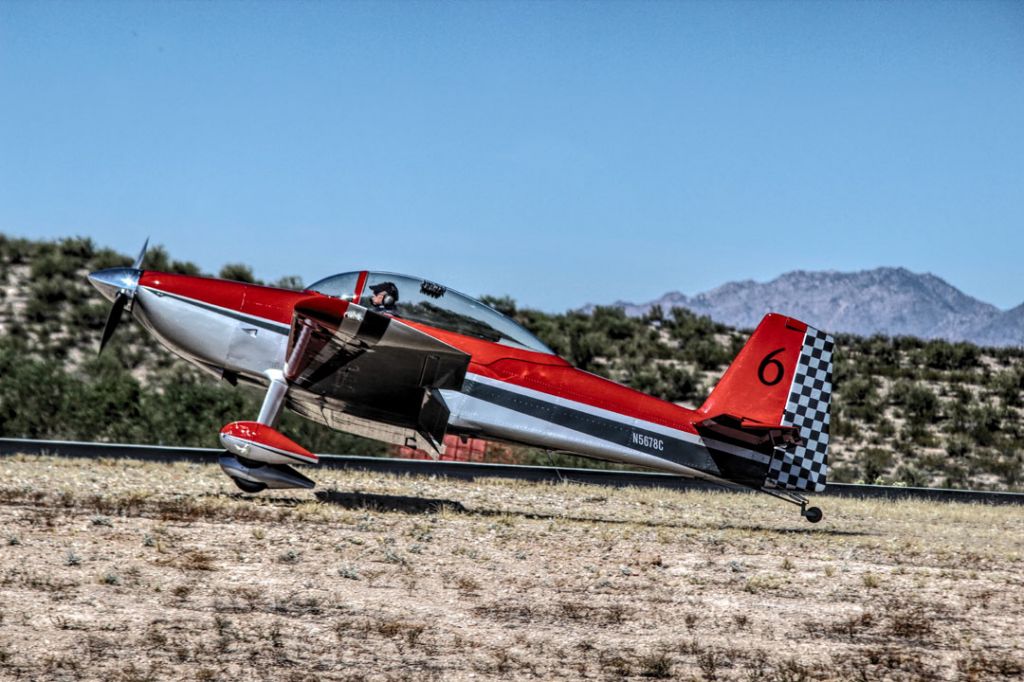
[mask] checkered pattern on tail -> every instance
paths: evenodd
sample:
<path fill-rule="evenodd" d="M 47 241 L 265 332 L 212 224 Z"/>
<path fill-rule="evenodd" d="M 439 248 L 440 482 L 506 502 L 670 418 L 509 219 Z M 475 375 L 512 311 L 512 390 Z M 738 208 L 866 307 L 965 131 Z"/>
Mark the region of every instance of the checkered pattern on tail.
<path fill-rule="evenodd" d="M 832 353 L 835 340 L 824 332 L 808 327 L 782 419 L 783 424 L 797 427 L 801 442 L 775 448 L 765 483 L 766 487 L 790 490 L 808 490 L 820 492 L 825 489 L 827 470 L 827 450 L 829 438 L 830 404 L 832 388 Z"/>

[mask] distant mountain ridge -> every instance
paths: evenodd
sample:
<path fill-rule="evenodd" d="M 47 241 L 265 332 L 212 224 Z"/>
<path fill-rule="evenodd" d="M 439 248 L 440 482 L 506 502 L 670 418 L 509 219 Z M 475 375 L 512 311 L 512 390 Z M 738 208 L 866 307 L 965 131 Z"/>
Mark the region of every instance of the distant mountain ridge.
<path fill-rule="evenodd" d="M 1024 344 L 1024 304 L 1007 311 L 967 295 L 937 276 L 929 273 L 915 273 L 901 267 L 881 267 L 876 269 L 854 272 L 796 270 L 764 283 L 751 280 L 731 282 L 691 297 L 679 292 L 670 292 L 656 300 L 640 304 L 620 301 L 613 304 L 632 316 L 642 315 L 658 304 L 666 313 L 673 307 L 683 307 L 728 325 L 743 328 L 753 328 L 765 313 L 774 311 L 790 315 L 827 331 L 852 333 L 865 336 L 876 334 L 965 341 L 987 346 L 1018 346 Z"/>

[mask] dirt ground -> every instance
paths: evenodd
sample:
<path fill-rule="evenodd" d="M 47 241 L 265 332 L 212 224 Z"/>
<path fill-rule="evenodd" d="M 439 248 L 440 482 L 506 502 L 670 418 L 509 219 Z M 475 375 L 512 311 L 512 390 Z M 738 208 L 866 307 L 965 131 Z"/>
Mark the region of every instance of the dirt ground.
<path fill-rule="evenodd" d="M 800 519 L 796 508 L 765 496 L 532 484 L 494 480 L 476 483 L 315 470 L 318 490 L 242 496 L 215 465 L 158 464 L 119 460 L 92 461 L 20 456 L 0 458 L 0 680 L 272 679 L 276 680 L 509 679 L 704 679 L 708 680 L 989 679 L 1024 676 L 1024 508 L 820 499 L 826 519 L 815 527 Z"/>

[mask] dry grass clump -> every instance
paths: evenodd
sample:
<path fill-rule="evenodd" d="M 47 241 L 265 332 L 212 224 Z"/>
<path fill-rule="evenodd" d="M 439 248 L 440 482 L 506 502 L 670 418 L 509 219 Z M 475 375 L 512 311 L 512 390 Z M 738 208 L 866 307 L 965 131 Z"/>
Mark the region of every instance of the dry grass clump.
<path fill-rule="evenodd" d="M 0 680 L 325 679 L 696 679 L 700 680 L 999 679 L 1024 672 L 1024 510 L 954 504 L 822 500 L 826 521 L 811 527 L 792 508 L 765 497 L 642 489 L 606 490 L 570 484 L 538 485 L 515 481 L 463 482 L 333 471 L 318 471 L 319 490 L 241 496 L 215 466 L 0 457 L 0 616 Z"/>

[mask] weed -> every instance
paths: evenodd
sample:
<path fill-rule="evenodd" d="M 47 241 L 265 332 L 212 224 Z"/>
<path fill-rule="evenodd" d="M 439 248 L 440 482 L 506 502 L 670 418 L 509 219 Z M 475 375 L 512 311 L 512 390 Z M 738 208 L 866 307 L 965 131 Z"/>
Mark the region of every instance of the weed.
<path fill-rule="evenodd" d="M 600 667 L 606 674 L 619 679 L 628 678 L 632 673 L 632 668 L 629 661 L 624 657 L 618 654 L 613 654 L 607 657 L 603 651 L 599 656 L 598 663 Z"/>
<path fill-rule="evenodd" d="M 697 664 L 705 680 L 714 680 L 718 679 L 718 673 L 719 669 L 726 661 L 724 654 L 720 650 L 710 647 L 697 653 Z"/>
<path fill-rule="evenodd" d="M 350 567 L 344 566 L 339 569 L 339 575 L 344 578 L 351 580 L 361 580 L 360 576 L 356 570 Z"/>
<path fill-rule="evenodd" d="M 214 557 L 210 554 L 204 551 L 198 550 L 192 550 L 181 555 L 177 563 L 178 567 L 184 570 L 199 571 L 210 571 L 215 570 Z"/>
<path fill-rule="evenodd" d="M 775 667 L 771 678 L 780 682 L 807 682 L 812 679 L 812 671 L 805 665 L 794 658 L 787 658 Z"/>
<path fill-rule="evenodd" d="M 12 535 L 7 538 L 7 546 L 17 546 L 21 544 L 21 540 L 16 536 Z"/>
<path fill-rule="evenodd" d="M 112 527 L 112 522 L 110 518 L 106 516 L 100 515 L 95 516 L 91 517 L 90 522 L 92 526 L 107 527 Z"/>
<path fill-rule="evenodd" d="M 117 573 L 113 572 L 107 572 L 101 576 L 100 580 L 101 584 L 109 585 L 113 586 L 117 586 L 121 585 L 122 581 L 121 577 Z"/>
<path fill-rule="evenodd" d="M 852 615 L 834 624 L 827 628 L 832 633 L 843 635 L 852 639 L 860 632 L 870 628 L 874 622 L 874 617 L 871 612 L 867 611 L 856 615 Z"/>
<path fill-rule="evenodd" d="M 778 590 L 781 586 L 781 582 L 777 577 L 769 575 L 756 575 L 748 579 L 745 583 L 743 589 L 747 592 L 754 594 L 766 591 Z"/>
<path fill-rule="evenodd" d="M 76 554 L 73 550 L 68 550 L 66 554 L 64 562 L 66 566 L 72 567 L 76 567 L 81 565 L 82 561 L 81 557 Z"/>
<path fill-rule="evenodd" d="M 411 645 L 415 644 L 426 629 L 425 624 L 413 623 L 399 619 L 389 619 L 380 621 L 374 624 L 373 628 L 381 635 L 390 639 L 399 638 L 403 639 Z"/>
<path fill-rule="evenodd" d="M 880 586 L 881 580 L 878 576 L 872 573 L 865 573 L 862 577 L 862 582 L 864 586 L 870 589 L 874 589 Z"/>
<path fill-rule="evenodd" d="M 639 657 L 637 661 L 638 672 L 640 676 L 663 679 L 672 677 L 673 661 L 667 652 L 662 651 L 660 652 L 652 653 Z"/>
<path fill-rule="evenodd" d="M 475 594 L 479 591 L 481 586 L 477 580 L 470 576 L 458 576 L 455 581 L 455 585 L 460 592 L 464 594 Z"/>
<path fill-rule="evenodd" d="M 175 586 L 171 591 L 171 594 L 181 602 L 184 602 L 192 593 L 194 588 L 193 585 L 184 583 Z"/>
<path fill-rule="evenodd" d="M 296 563 L 300 560 L 301 554 L 291 549 L 289 549 L 278 556 L 278 562 L 286 564 L 292 564 Z"/>
<path fill-rule="evenodd" d="M 1024 659 L 1018 658 L 1007 652 L 993 651 L 971 651 L 957 661 L 957 670 L 964 679 L 976 679 L 986 676 L 1006 678 L 1020 678 L 1024 673 Z"/>
<path fill-rule="evenodd" d="M 935 623 L 928 610 L 922 603 L 914 601 L 905 601 L 898 599 L 892 599 L 886 608 L 887 626 L 887 631 L 891 636 L 907 639 L 923 639 L 935 634 Z"/>

